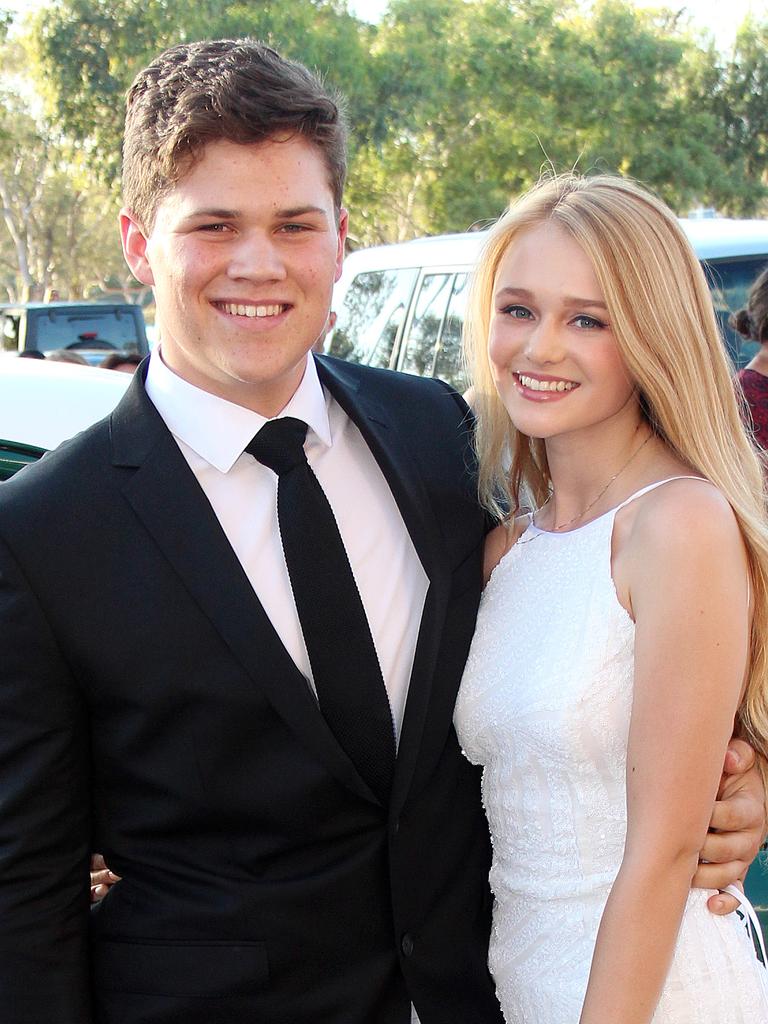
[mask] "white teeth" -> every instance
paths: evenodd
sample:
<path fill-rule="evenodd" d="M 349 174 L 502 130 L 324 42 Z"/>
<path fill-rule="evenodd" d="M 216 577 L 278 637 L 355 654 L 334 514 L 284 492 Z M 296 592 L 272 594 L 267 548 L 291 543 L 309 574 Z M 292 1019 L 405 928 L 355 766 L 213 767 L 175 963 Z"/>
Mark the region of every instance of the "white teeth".
<path fill-rule="evenodd" d="M 275 316 L 279 315 L 285 307 L 281 305 L 271 305 L 259 306 L 242 304 L 226 303 L 222 303 L 221 306 L 224 311 L 231 315 L 244 316 L 249 318 Z"/>
<path fill-rule="evenodd" d="M 554 391 L 558 392 L 569 391 L 576 387 L 577 383 L 561 380 L 557 381 L 541 380 L 523 375 L 518 373 L 518 378 L 522 386 L 530 390 L 539 391 Z"/>

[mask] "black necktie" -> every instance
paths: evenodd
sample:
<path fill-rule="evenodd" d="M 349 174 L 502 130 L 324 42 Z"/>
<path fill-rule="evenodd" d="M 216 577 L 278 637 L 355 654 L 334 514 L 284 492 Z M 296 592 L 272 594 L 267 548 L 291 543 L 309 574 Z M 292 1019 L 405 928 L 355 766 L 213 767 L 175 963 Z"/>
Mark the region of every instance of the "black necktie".
<path fill-rule="evenodd" d="M 318 480 L 308 464 L 303 447 L 308 424 L 289 416 L 267 422 L 244 450 L 278 474 L 277 508 L 280 534 L 290 582 L 309 657 L 320 708 L 333 733 L 373 792 L 384 802 L 388 801 L 395 761 L 395 740 L 391 711 L 370 629 L 333 512 Z"/>

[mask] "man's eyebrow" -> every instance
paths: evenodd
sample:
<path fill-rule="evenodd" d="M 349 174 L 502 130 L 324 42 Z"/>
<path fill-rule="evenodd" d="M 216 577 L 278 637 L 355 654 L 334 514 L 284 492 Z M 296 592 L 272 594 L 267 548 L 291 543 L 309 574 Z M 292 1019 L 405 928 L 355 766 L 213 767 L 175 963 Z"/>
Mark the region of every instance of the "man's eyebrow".
<path fill-rule="evenodd" d="M 282 219 L 289 219 L 311 214 L 320 214 L 327 217 L 327 210 L 323 208 L 312 205 L 290 208 L 276 211 L 276 216 Z"/>
<path fill-rule="evenodd" d="M 199 218 L 204 217 L 219 220 L 229 220 L 238 218 L 240 215 L 240 211 L 230 209 L 216 208 L 196 208 L 188 211 L 186 215 L 186 219 Z"/>
<path fill-rule="evenodd" d="M 234 220 L 242 216 L 242 211 L 232 209 L 216 208 L 207 208 L 191 209 L 187 215 L 187 219 L 205 217 L 221 220 Z M 311 214 L 320 214 L 327 217 L 327 212 L 324 208 L 312 205 L 279 209 L 274 212 L 274 216 L 280 219 L 290 219 Z"/>

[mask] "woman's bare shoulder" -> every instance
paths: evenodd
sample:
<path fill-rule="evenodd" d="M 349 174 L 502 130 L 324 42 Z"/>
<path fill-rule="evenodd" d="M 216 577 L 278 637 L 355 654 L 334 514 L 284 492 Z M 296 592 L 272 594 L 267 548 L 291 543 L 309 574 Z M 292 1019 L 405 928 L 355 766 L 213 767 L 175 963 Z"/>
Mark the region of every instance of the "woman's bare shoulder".
<path fill-rule="evenodd" d="M 720 541 L 735 540 L 739 533 L 736 517 L 727 499 L 719 489 L 709 481 L 701 478 L 687 477 L 665 483 L 637 500 L 632 532 L 637 539 L 666 547 L 671 543 L 690 545 L 710 544 Z"/>
<path fill-rule="evenodd" d="M 631 514 L 615 537 L 614 553 L 615 581 L 620 591 L 620 579 L 631 590 L 636 589 L 631 585 L 645 579 L 694 576 L 698 573 L 709 571 L 716 575 L 719 566 L 724 563 L 745 568 L 744 542 L 736 516 L 727 499 L 715 485 L 703 479 L 681 479 L 668 482 L 631 503 L 625 510 Z"/>

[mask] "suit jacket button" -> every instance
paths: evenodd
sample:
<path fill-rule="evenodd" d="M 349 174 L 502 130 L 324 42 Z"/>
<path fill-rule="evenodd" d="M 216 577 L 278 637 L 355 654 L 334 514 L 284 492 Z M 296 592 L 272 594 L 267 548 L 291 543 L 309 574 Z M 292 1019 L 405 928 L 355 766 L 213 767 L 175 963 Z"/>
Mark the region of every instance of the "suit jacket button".
<path fill-rule="evenodd" d="M 405 957 L 409 957 L 412 955 L 414 948 L 414 944 L 412 936 L 408 933 L 404 933 L 401 940 L 401 951 Z"/>

